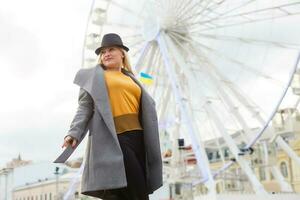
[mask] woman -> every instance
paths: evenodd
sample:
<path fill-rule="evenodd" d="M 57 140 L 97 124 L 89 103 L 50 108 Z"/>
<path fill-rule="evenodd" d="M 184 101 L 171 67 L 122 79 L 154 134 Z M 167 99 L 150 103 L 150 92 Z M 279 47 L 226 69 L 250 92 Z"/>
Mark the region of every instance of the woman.
<path fill-rule="evenodd" d="M 82 178 L 81 193 L 87 195 L 104 199 L 127 200 L 143 200 L 149 199 L 148 194 L 152 193 L 162 185 L 162 164 L 159 140 L 157 117 L 155 107 L 155 102 L 133 75 L 128 59 L 127 51 L 130 50 L 123 43 L 119 35 L 112 33 L 104 35 L 100 47 L 96 49 L 95 53 L 100 56 L 98 65 L 89 69 L 81 69 L 76 75 L 74 82 L 80 86 L 79 99 L 79 106 L 76 114 L 71 124 L 68 134 L 65 136 L 63 146 L 68 148 L 64 152 L 55 162 L 63 162 L 67 159 L 89 131 L 89 137 L 85 156 L 86 160 Z"/>

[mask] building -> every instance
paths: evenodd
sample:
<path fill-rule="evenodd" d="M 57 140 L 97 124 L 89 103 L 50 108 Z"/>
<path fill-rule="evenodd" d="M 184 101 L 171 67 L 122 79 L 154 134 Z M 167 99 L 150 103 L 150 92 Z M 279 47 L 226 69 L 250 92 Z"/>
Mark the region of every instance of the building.
<path fill-rule="evenodd" d="M 61 175 L 56 178 L 49 178 L 51 179 L 46 178 L 42 180 L 40 179 L 35 182 L 27 183 L 24 185 L 19 186 L 14 188 L 13 192 L 12 197 L 13 200 L 52 200 L 63 199 L 64 195 L 67 191 L 69 187 L 70 183 L 70 182 L 75 175 L 75 173 L 74 172 L 71 172 Z M 78 196 L 78 190 L 79 188 L 77 186 L 76 190 L 72 196 L 74 199 L 77 193 Z"/>
<path fill-rule="evenodd" d="M 58 164 L 50 162 L 25 162 L 21 161 L 20 156 L 16 159 L 14 159 L 6 165 L 14 168 L 4 168 L 0 170 L 0 200 L 14 200 L 12 199 L 21 200 L 47 200 L 62 199 L 63 195 L 67 190 L 70 182 L 74 176 L 78 168 L 72 168 L 66 165 L 62 164 Z M 78 161 L 73 161 L 70 165 L 74 166 L 78 166 Z M 74 193 L 78 192 L 77 189 Z"/>
<path fill-rule="evenodd" d="M 12 199 L 12 191 L 14 178 L 13 176 L 13 172 L 15 168 L 28 165 L 32 163 L 32 161 L 28 160 L 24 160 L 22 159 L 20 153 L 17 158 L 13 158 L 11 161 L 6 164 L 4 168 L 0 169 L 0 200 L 8 200 Z"/>

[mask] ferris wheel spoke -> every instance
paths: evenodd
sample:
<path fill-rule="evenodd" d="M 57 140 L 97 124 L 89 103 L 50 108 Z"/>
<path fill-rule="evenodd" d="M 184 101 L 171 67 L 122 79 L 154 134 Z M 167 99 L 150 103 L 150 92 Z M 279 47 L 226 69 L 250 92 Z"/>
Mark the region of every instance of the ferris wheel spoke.
<path fill-rule="evenodd" d="M 143 41 L 143 38 L 141 34 L 135 34 L 131 35 L 127 35 L 123 36 L 123 37 L 127 44 L 129 44 L 129 45 L 136 42 L 137 41 Z"/>
<path fill-rule="evenodd" d="M 141 51 L 143 51 L 144 44 L 140 44 L 142 45 L 138 46 L 131 51 L 131 56 L 134 57 L 138 55 Z"/>
<path fill-rule="evenodd" d="M 160 112 L 158 116 L 159 116 L 160 122 L 161 120 L 162 119 L 168 119 L 165 117 L 167 113 L 166 111 L 168 107 L 169 105 L 170 107 L 170 102 L 168 101 L 162 101 L 166 103 L 164 104 L 162 103 L 158 104 L 158 110 L 160 110 Z M 160 99 L 169 100 L 171 99 L 171 88 L 168 86 L 166 86 L 166 88 L 161 94 Z"/>
<path fill-rule="evenodd" d="M 188 3 L 187 2 L 183 2 L 179 0 L 168 0 L 166 4 L 165 2 L 160 8 L 160 10 L 165 11 L 167 11 L 168 9 L 169 12 L 173 10 L 173 11 L 178 12 L 179 8 L 178 10 L 179 7 L 182 8 L 185 6 L 187 6 Z M 162 2 L 164 2 L 163 0 Z M 176 17 L 175 15 L 174 17 Z"/>
<path fill-rule="evenodd" d="M 108 22 L 102 26 L 112 27 L 116 27 L 120 28 L 120 27 L 124 28 L 129 29 L 137 30 L 141 28 L 140 26 L 129 24 L 114 22 Z"/>
<path fill-rule="evenodd" d="M 171 6 L 171 9 L 175 11 L 175 12 L 179 12 L 177 11 L 181 10 L 181 8 L 185 5 L 181 2 L 183 1 L 177 0 L 173 1 L 171 2 L 173 2 Z"/>
<path fill-rule="evenodd" d="M 191 3 L 193 0 L 189 0 L 184 2 L 177 1 L 176 7 L 174 7 L 174 11 L 179 14 L 175 17 L 178 17 L 179 15 L 181 16 L 185 11 L 187 7 L 188 9 L 188 7 Z"/>
<path fill-rule="evenodd" d="M 214 54 L 219 58 L 223 59 L 223 60 L 231 62 L 238 65 L 239 66 L 243 69 L 266 79 L 274 81 L 277 84 L 282 84 L 280 81 L 273 78 L 268 75 L 254 69 L 253 67 L 249 66 L 242 62 L 233 58 L 224 55 L 217 50 L 207 46 L 200 42 L 199 42 L 196 40 L 191 41 L 190 39 L 184 38 L 176 33 L 172 33 L 184 40 L 190 43 L 191 45 L 194 41 L 195 42 L 202 48 L 213 54 Z"/>
<path fill-rule="evenodd" d="M 161 74 L 164 74 L 163 69 L 162 67 L 157 67 L 155 72 L 152 73 L 157 76 L 154 77 L 154 86 L 152 86 L 152 94 L 154 94 L 154 98 L 158 101 L 158 100 L 163 97 L 162 96 L 163 92 L 158 93 L 157 91 L 162 91 L 158 89 L 161 88 L 162 88 L 164 83 L 160 81 L 159 80 L 163 78 L 168 78 L 164 75 Z M 157 60 L 157 64 L 158 66 L 161 60 Z"/>
<path fill-rule="evenodd" d="M 250 128 L 245 121 L 242 116 L 236 108 L 240 107 L 238 105 L 234 105 L 230 99 L 230 97 L 226 95 L 224 90 L 222 89 L 223 87 L 223 82 L 220 81 L 224 80 L 219 78 L 220 77 L 215 77 L 216 75 L 210 69 L 212 69 L 216 70 L 215 66 L 214 68 L 207 68 L 206 73 L 210 78 L 211 82 L 213 82 L 214 88 L 214 90 L 218 90 L 220 95 L 221 95 L 221 100 L 226 106 L 226 107 L 230 108 L 229 112 L 232 113 L 235 118 L 240 124 L 243 128 L 245 132 L 245 136 L 248 137 L 247 139 L 251 139 L 249 137 L 250 133 Z M 174 39 L 177 44 L 182 50 L 186 50 L 186 48 L 180 44 L 180 42 L 176 39 L 178 38 L 174 38 Z M 196 49 L 195 47 L 191 47 L 198 56 L 199 54 Z M 200 84 L 199 87 L 201 87 Z"/>
<path fill-rule="evenodd" d="M 194 11 L 198 6 L 198 2 L 194 3 L 190 3 L 194 0 L 189 0 L 185 5 L 184 3 L 182 10 L 181 8 L 177 10 L 178 14 L 176 17 L 176 24 L 180 23 L 182 20 L 183 16 L 185 16 Z"/>
<path fill-rule="evenodd" d="M 257 0 L 247 0 L 246 2 L 242 2 L 241 5 L 239 5 L 235 7 L 228 10 L 222 12 L 217 10 L 220 7 L 222 7 L 223 3 L 227 2 L 224 0 L 225 1 L 218 2 L 208 7 L 208 3 L 205 8 L 204 6 L 201 11 L 195 12 L 197 13 L 189 12 L 192 13 L 185 18 L 181 20 L 184 21 L 185 21 L 184 26 L 186 27 L 196 25 L 206 26 L 210 27 L 212 24 L 215 28 L 215 26 L 216 25 L 209 21 L 211 21 L 216 20 L 238 9 L 240 9 Z M 203 19 L 208 18 L 207 23 L 200 23 L 199 18 L 203 20 Z"/>
<path fill-rule="evenodd" d="M 154 85 L 152 85 L 152 91 L 154 98 L 154 99 L 157 98 L 157 95 L 159 93 L 154 91 L 160 91 L 158 90 L 159 84 L 158 77 L 154 77 Z M 155 74 L 153 75 L 162 74 L 160 73 L 161 69 L 160 67 L 151 67 L 151 64 L 149 68 L 152 69 L 150 73 L 149 71 L 149 74 Z M 156 66 L 159 61 L 160 60 L 156 59 L 155 62 L 154 61 L 152 65 L 154 65 L 155 64 Z"/>
<path fill-rule="evenodd" d="M 195 12 L 191 11 L 188 12 L 188 14 L 186 14 L 186 17 L 179 18 L 178 23 L 179 25 L 179 23 L 183 23 L 183 26 L 186 26 L 188 24 L 193 23 L 188 21 L 191 19 L 194 19 L 191 21 L 195 21 L 199 18 L 202 18 L 204 16 L 204 12 L 211 13 L 209 12 L 214 12 L 211 8 L 207 7 L 214 1 L 206 1 L 206 4 L 204 5 L 198 4 L 197 6 L 201 8 L 200 11 Z M 222 1 L 219 5 L 218 3 L 212 4 L 214 5 L 218 5 L 219 7 L 222 3 Z M 181 27 L 180 25 L 179 27 Z"/>
<path fill-rule="evenodd" d="M 215 29 L 231 27 L 243 25 L 245 24 L 256 23 L 264 21 L 272 20 L 285 17 L 291 17 L 295 15 L 299 15 L 300 13 L 299 11 L 292 11 L 291 7 L 300 5 L 300 1 L 299 3 L 293 3 L 281 5 L 274 7 L 267 8 L 258 10 L 254 10 L 242 13 L 240 13 L 232 15 L 224 16 L 221 18 L 214 19 L 210 20 L 200 21 L 193 23 L 187 24 L 187 26 L 191 27 L 191 32 L 195 32 L 213 30 Z M 196 28 L 192 29 L 194 25 L 195 26 L 207 24 L 207 23 L 212 24 L 212 23 L 216 26 L 212 28 Z"/>
<path fill-rule="evenodd" d="M 214 4 L 213 6 L 206 8 L 206 12 L 205 14 L 201 12 L 193 13 L 187 18 L 183 20 L 186 21 L 185 26 L 187 27 L 191 26 L 192 27 L 196 25 L 207 26 L 209 27 L 207 28 L 211 28 L 211 26 L 215 27 L 214 21 L 219 19 L 225 15 L 226 15 L 236 10 L 244 7 L 256 0 L 248 0 L 248 1 L 243 3 L 243 4 L 233 8 L 225 12 L 218 13 L 215 11 L 214 10 L 221 6 L 225 1 L 223 1 L 219 4 Z M 201 18 L 203 23 L 203 21 L 204 18 L 208 18 L 208 20 L 205 20 L 203 24 L 202 22 L 201 24 Z M 199 19 L 200 17 L 200 21 Z"/>
<path fill-rule="evenodd" d="M 126 45 L 131 46 L 131 48 L 135 47 L 135 46 L 143 44 L 144 40 L 143 38 L 139 38 L 134 40 L 126 43 L 128 44 Z"/>
<path fill-rule="evenodd" d="M 140 53 L 136 62 L 135 67 L 134 67 L 137 72 L 139 72 L 141 70 L 142 66 L 144 63 L 144 59 L 148 53 L 150 48 L 152 47 L 151 42 L 145 42 L 141 48 L 135 51 L 132 55 L 132 56 L 136 56 L 139 52 Z"/>
<path fill-rule="evenodd" d="M 198 66 L 201 66 L 201 64 L 199 64 L 200 63 L 202 62 L 206 64 L 209 64 L 210 66 L 209 68 L 213 67 L 214 70 L 217 75 L 219 80 L 226 84 L 233 94 L 234 96 L 235 94 L 235 99 L 239 100 L 240 103 L 250 112 L 252 116 L 259 116 L 258 114 L 258 110 L 260 113 L 263 112 L 263 108 L 262 110 L 247 94 L 243 93 L 241 89 L 235 84 L 228 80 L 222 75 L 221 74 L 215 66 L 207 60 L 204 62 L 201 60 L 199 60 L 199 61 Z M 203 53 L 200 54 L 197 54 L 199 59 L 203 56 Z M 183 50 L 186 50 L 187 48 L 184 47 L 178 43 L 179 47 L 180 45 Z M 257 118 L 259 122 L 260 120 L 261 122 L 262 118 L 258 118 Z M 187 49 L 193 48 L 194 47 L 190 47 Z M 173 39 L 176 41 L 176 38 Z M 197 52 L 197 50 L 194 51 Z"/>
<path fill-rule="evenodd" d="M 143 12 L 139 13 L 135 11 L 137 10 L 135 10 L 128 8 L 128 6 L 123 5 L 119 3 L 115 0 L 110 0 L 111 4 L 112 4 L 117 7 L 118 7 L 122 10 L 129 14 L 137 17 L 137 19 L 145 19 L 145 17 L 141 15 L 142 13 Z M 145 2 L 144 0 L 143 2 Z"/>
<path fill-rule="evenodd" d="M 299 49 L 300 45 L 300 43 L 290 43 L 277 41 L 265 40 L 261 40 L 252 38 L 233 36 L 213 34 L 195 33 L 191 33 L 191 35 L 192 37 L 207 38 L 220 41 L 228 41 L 242 43 L 254 45 L 261 45 L 263 46 L 270 45 L 274 47 L 288 49 Z"/>
<path fill-rule="evenodd" d="M 209 47 L 205 45 L 202 45 L 203 48 L 207 50 L 211 53 L 216 55 L 219 58 L 224 60 L 225 61 L 230 62 L 237 65 L 242 69 L 256 75 L 265 79 L 271 81 L 276 84 L 279 85 L 281 85 L 284 84 L 280 81 L 266 74 L 254 69 L 254 68 L 240 61 L 228 56 L 225 56 L 218 51 Z M 197 44 L 199 44 L 198 42 Z"/>
<path fill-rule="evenodd" d="M 138 57 L 138 59 L 135 65 L 138 68 L 135 70 L 139 71 L 141 66 L 144 64 L 145 60 L 144 60 L 149 52 L 149 48 L 150 49 L 152 48 L 152 44 L 151 43 L 147 41 L 143 41 L 142 43 L 141 41 L 141 44 L 132 50 L 130 55 L 133 57 L 139 56 Z"/>
<path fill-rule="evenodd" d="M 145 61 L 142 68 L 140 69 L 142 70 L 148 74 L 151 72 L 149 71 L 155 69 L 152 67 L 155 62 L 156 64 L 158 57 L 158 50 L 156 46 L 152 44 L 151 48 L 149 52 L 146 56 Z"/>
<path fill-rule="evenodd" d="M 242 1 L 236 6 L 225 11 L 219 11 L 220 12 L 214 15 L 218 15 L 216 17 L 212 17 L 207 21 L 210 21 L 220 19 L 220 18 L 225 16 L 239 9 L 241 9 L 246 6 L 247 6 L 251 3 L 255 2 L 257 0 L 248 0 L 244 2 Z M 207 10 L 213 11 L 213 10 L 217 11 L 218 7 L 220 7 L 221 4 L 217 4 L 217 6 L 207 8 L 209 9 Z M 202 19 L 204 19 L 212 12 L 207 12 L 207 14 L 206 15 L 202 15 Z M 226 1 L 222 1 L 223 4 Z"/>

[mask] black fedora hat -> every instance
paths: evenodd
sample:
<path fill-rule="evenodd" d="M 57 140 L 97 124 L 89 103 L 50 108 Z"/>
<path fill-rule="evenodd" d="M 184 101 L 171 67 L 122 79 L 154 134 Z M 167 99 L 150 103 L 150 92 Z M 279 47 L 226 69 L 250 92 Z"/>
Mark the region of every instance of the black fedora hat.
<path fill-rule="evenodd" d="M 106 47 L 117 46 L 122 48 L 127 51 L 129 51 L 129 48 L 123 45 L 122 39 L 121 38 L 118 34 L 112 33 L 107 33 L 109 34 L 105 34 L 102 39 L 101 46 L 96 49 L 95 52 L 98 56 L 99 55 L 101 50 Z"/>

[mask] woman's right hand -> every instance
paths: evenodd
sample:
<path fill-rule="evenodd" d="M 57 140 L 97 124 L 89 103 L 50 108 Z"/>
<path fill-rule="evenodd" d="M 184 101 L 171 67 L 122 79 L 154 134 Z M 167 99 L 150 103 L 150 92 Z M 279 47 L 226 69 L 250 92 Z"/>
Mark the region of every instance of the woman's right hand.
<path fill-rule="evenodd" d="M 77 139 L 74 138 L 68 135 L 68 137 L 67 135 L 64 139 L 64 142 L 62 146 L 62 148 L 65 147 L 67 147 L 71 145 L 72 149 L 73 148 L 75 147 L 77 143 Z"/>

